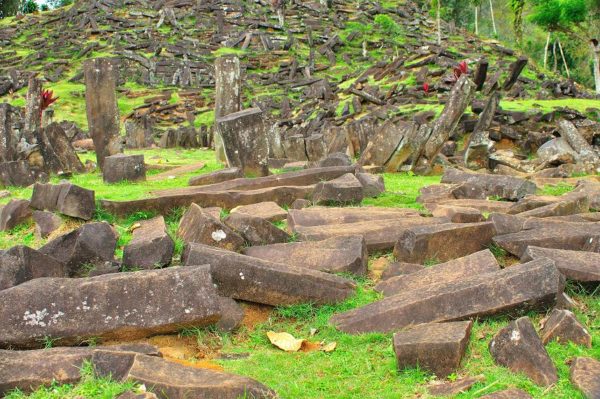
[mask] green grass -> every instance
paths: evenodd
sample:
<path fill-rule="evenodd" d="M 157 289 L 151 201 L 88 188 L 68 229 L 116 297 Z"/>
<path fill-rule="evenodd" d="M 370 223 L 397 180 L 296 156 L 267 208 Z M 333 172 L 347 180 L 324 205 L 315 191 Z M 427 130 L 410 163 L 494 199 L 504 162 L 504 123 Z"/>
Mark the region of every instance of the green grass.
<path fill-rule="evenodd" d="M 506 110 L 523 111 L 536 111 L 549 112 L 555 109 L 564 107 L 573 109 L 580 112 L 585 113 L 587 109 L 594 108 L 600 108 L 600 100 L 588 99 L 582 99 L 564 98 L 566 99 L 546 100 L 534 100 L 536 99 L 521 100 L 501 101 L 501 107 Z"/>

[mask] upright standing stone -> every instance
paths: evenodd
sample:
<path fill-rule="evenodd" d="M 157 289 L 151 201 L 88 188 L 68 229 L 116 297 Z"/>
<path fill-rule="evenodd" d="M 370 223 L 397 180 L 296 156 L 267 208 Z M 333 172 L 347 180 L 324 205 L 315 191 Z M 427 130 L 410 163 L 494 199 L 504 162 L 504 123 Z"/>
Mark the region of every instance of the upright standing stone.
<path fill-rule="evenodd" d="M 103 169 L 103 179 L 105 183 L 114 183 L 126 180 L 130 182 L 143 181 L 146 179 L 146 169 L 144 161 L 144 155 L 140 154 L 133 155 L 117 154 L 115 155 L 107 156 L 105 159 L 105 166 Z"/>
<path fill-rule="evenodd" d="M 16 125 L 20 119 L 20 113 L 18 108 L 14 107 L 7 103 L 2 103 L 0 106 L 0 162 L 9 162 L 17 160 L 17 146 L 19 138 L 17 128 L 16 130 Z"/>
<path fill-rule="evenodd" d="M 216 123 L 217 132 L 222 138 L 227 161 L 229 167 L 240 167 L 246 176 L 264 176 L 268 175 L 268 163 L 269 149 L 267 137 L 267 130 L 264 119 L 263 112 L 258 108 L 252 108 L 233 113 L 226 116 L 217 118 Z"/>
<path fill-rule="evenodd" d="M 122 152 L 122 145 L 119 130 L 120 125 L 116 94 L 116 88 L 118 73 L 117 60 L 108 58 L 97 58 L 84 61 L 84 71 L 86 90 L 86 107 L 89 132 L 94 142 L 98 165 L 102 169 L 104 165 L 104 158 L 108 156 Z"/>
<path fill-rule="evenodd" d="M 220 118 L 232 113 L 237 112 L 241 110 L 241 80 L 240 63 L 238 58 L 234 56 L 229 56 L 225 57 L 220 57 L 215 60 L 215 118 Z M 222 139 L 218 130 L 215 139 L 215 148 L 217 160 L 226 164 L 227 160 Z"/>
<path fill-rule="evenodd" d="M 37 137 L 36 133 L 41 129 L 42 103 L 42 82 L 34 76 L 29 78 L 28 89 L 26 100 L 24 135 L 28 142 L 32 143 L 32 138 Z"/>

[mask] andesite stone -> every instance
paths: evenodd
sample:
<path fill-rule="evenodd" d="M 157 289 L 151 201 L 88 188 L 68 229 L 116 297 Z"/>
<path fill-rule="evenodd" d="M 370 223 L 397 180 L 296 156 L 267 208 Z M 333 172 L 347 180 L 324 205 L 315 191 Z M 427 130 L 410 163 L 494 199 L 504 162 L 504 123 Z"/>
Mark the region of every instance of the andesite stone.
<path fill-rule="evenodd" d="M 508 200 L 517 200 L 528 194 L 535 194 L 537 187 L 533 182 L 518 177 L 484 174 L 474 173 L 462 171 L 454 168 L 446 168 L 441 183 L 468 183 L 483 188 L 487 196 L 493 196 Z"/>
<path fill-rule="evenodd" d="M 464 207 L 450 206 L 440 205 L 432 210 L 432 215 L 438 217 L 447 217 L 451 222 L 456 223 L 476 223 L 486 221 L 481 211 L 474 208 Z"/>
<path fill-rule="evenodd" d="M 32 211 L 30 207 L 30 201 L 22 199 L 14 199 L 0 209 L 0 231 L 5 231 L 10 230 L 22 223 L 30 219 L 32 215 Z"/>
<path fill-rule="evenodd" d="M 362 276 L 367 273 L 367 247 L 363 236 L 342 236 L 319 241 L 309 241 L 248 247 L 244 249 L 243 254 L 277 263 L 281 263 L 333 273 L 347 272 Z"/>
<path fill-rule="evenodd" d="M 315 206 L 307 209 L 295 209 L 289 210 L 287 220 L 289 228 L 292 229 L 297 226 L 313 226 L 350 223 L 359 222 L 373 222 L 390 220 L 391 219 L 404 219 L 408 217 L 420 217 L 419 212 L 413 209 L 393 208 L 365 207 L 327 207 Z"/>
<path fill-rule="evenodd" d="M 200 243 L 234 251 L 240 250 L 244 245 L 244 239 L 232 229 L 205 211 L 199 206 L 193 203 L 184 214 L 180 222 L 177 235 L 187 243 Z"/>
<path fill-rule="evenodd" d="M 144 269 L 160 268 L 170 264 L 174 251 L 174 242 L 167 232 L 167 228 L 163 217 L 159 216 L 152 219 L 140 222 L 140 226 L 133 231 L 132 240 L 125 247 L 123 251 L 123 262 L 126 266 L 133 267 L 138 267 Z"/>
<path fill-rule="evenodd" d="M 432 384 L 427 387 L 427 390 L 430 395 L 437 396 L 454 396 L 467 391 L 474 385 L 480 382 L 485 381 L 485 377 L 481 376 L 477 376 L 475 377 L 468 377 L 460 378 L 454 381 L 445 381 L 438 384 L 436 383 Z"/>
<path fill-rule="evenodd" d="M 358 203 L 362 201 L 363 197 L 363 185 L 351 172 L 338 178 L 328 181 L 320 182 L 316 184 L 313 195 L 313 201 L 320 204 L 343 203 Z"/>
<path fill-rule="evenodd" d="M 144 155 L 139 154 L 135 155 L 117 154 L 105 157 L 103 169 L 102 168 L 103 179 L 105 183 L 117 183 L 125 180 L 130 182 L 143 181 L 146 179 L 146 169 L 144 161 Z"/>
<path fill-rule="evenodd" d="M 58 345 L 76 345 L 90 338 L 101 340 L 133 339 L 176 331 L 186 327 L 206 326 L 217 322 L 220 317 L 220 308 L 217 295 L 211 279 L 209 265 L 183 268 L 171 268 L 124 273 L 109 274 L 95 277 L 73 279 L 67 278 L 38 278 L 0 292 L 0 300 L 4 305 L 0 310 L 0 348 L 42 348 L 45 336 L 56 340 Z"/>
<path fill-rule="evenodd" d="M 36 183 L 34 186 L 31 201 L 31 207 L 40 210 L 44 210 L 55 211 L 65 215 L 86 220 L 90 220 L 93 216 L 96 210 L 95 201 L 95 192 L 69 183 L 61 183 L 56 185 L 50 184 Z"/>
<path fill-rule="evenodd" d="M 382 176 L 378 176 L 373 174 L 367 173 L 356 173 L 356 177 L 359 181 L 363 187 L 363 197 L 366 198 L 377 197 L 385 192 L 385 184 Z"/>
<path fill-rule="evenodd" d="M 189 179 L 188 185 L 193 186 L 200 186 L 213 184 L 231 180 L 244 177 L 240 168 L 236 167 L 233 167 L 195 176 Z"/>
<path fill-rule="evenodd" d="M 231 213 L 236 213 L 245 214 L 261 218 L 266 220 L 270 222 L 274 222 L 278 221 L 285 220 L 288 214 L 286 210 L 282 208 L 276 203 L 272 201 L 267 201 L 254 204 L 240 206 L 235 208 L 231 210 Z"/>
<path fill-rule="evenodd" d="M 34 249 L 20 245 L 11 248 L 0 254 L 0 290 L 6 289 L 20 284 L 33 279 L 44 277 L 68 277 L 68 271 L 65 265 L 46 255 Z"/>
<path fill-rule="evenodd" d="M 311 302 L 317 304 L 327 304 L 340 302 L 353 295 L 355 286 L 350 280 L 341 277 L 310 269 L 272 262 L 205 245 L 194 243 L 190 243 L 185 246 L 181 261 L 186 265 L 193 265 L 199 262 L 211 264 L 211 275 L 220 295 L 242 300 L 276 306 Z"/>
<path fill-rule="evenodd" d="M 399 238 L 394 247 L 394 256 L 398 261 L 423 264 L 425 261 L 433 259 L 443 262 L 465 256 L 484 249 L 491 243 L 495 233 L 494 224 L 489 222 L 481 223 L 449 223 L 425 226 L 417 226 L 408 228 Z"/>
<path fill-rule="evenodd" d="M 62 223 L 61 217 L 51 212 L 37 210 L 33 212 L 33 219 L 35 223 L 35 231 L 36 237 L 42 238 L 46 238 L 60 227 Z"/>
<path fill-rule="evenodd" d="M 453 373 L 460 367 L 460 363 L 466 351 L 472 326 L 472 321 L 459 321 L 455 322 L 423 324 L 410 329 L 395 333 L 393 337 L 393 345 L 399 370 L 411 367 L 419 367 L 435 374 L 439 378 L 444 378 Z"/>
<path fill-rule="evenodd" d="M 574 386 L 581 391 L 587 399 L 595 399 L 600 398 L 600 363 L 597 359 L 582 357 L 577 357 L 571 362 L 570 373 L 570 380 Z"/>
<path fill-rule="evenodd" d="M 235 330 L 240 327 L 242 322 L 245 315 L 245 312 L 242 306 L 233 299 L 226 297 L 220 297 L 218 298 L 220 308 L 221 318 L 216 324 L 215 327 L 221 331 L 226 332 L 230 332 Z"/>
<path fill-rule="evenodd" d="M 496 272 L 473 276 L 457 281 L 445 282 L 414 290 L 406 290 L 398 294 L 355 309 L 334 315 L 329 321 L 342 331 L 354 334 L 369 332 L 388 332 L 423 323 L 451 321 L 485 317 L 500 314 L 504 314 L 517 310 L 543 310 L 553 306 L 564 289 L 564 278 L 551 261 L 546 259 L 541 259 L 514 266 Z"/>
<path fill-rule="evenodd" d="M 581 251 L 566 250 L 528 246 L 520 260 L 524 262 L 531 260 L 541 258 L 548 258 L 553 260 L 560 271 L 564 274 L 567 279 L 582 282 L 600 282 L 600 253 Z"/>
<path fill-rule="evenodd" d="M 415 290 L 442 282 L 446 283 L 448 282 L 460 280 L 476 275 L 499 271 L 500 266 L 491 252 L 486 249 L 461 258 L 455 259 L 448 262 L 425 268 L 423 270 L 405 275 L 390 278 L 378 284 L 375 289 L 387 296 L 395 295 L 406 290 Z"/>
<path fill-rule="evenodd" d="M 557 371 L 542 342 L 536 332 L 531 320 L 527 317 L 521 317 L 502 329 L 494 336 L 489 345 L 490 352 L 495 362 L 503 366 L 507 367 L 514 372 L 520 372 L 525 374 L 537 384 L 543 386 L 548 386 L 554 383 L 558 380 Z"/>
<path fill-rule="evenodd" d="M 262 218 L 248 214 L 236 212 L 237 213 L 230 213 L 224 220 L 225 224 L 240 234 L 241 234 L 250 245 L 266 245 L 286 242 L 290 240 L 290 235 L 270 222 Z"/>
<path fill-rule="evenodd" d="M 563 344 L 570 342 L 592 348 L 592 337 L 588 331 L 570 310 L 560 309 L 555 309 L 540 323 L 542 324 L 540 332 L 541 338 L 544 345 L 551 341 L 555 340 Z"/>
<path fill-rule="evenodd" d="M 418 264 L 402 262 L 391 262 L 383 272 L 381 276 L 382 281 L 390 279 L 394 277 L 407 275 L 421 271 L 425 269 L 425 266 Z"/>
<path fill-rule="evenodd" d="M 498 391 L 481 397 L 478 399 L 532 399 L 531 395 L 524 391 L 519 389 L 514 388 Z"/>

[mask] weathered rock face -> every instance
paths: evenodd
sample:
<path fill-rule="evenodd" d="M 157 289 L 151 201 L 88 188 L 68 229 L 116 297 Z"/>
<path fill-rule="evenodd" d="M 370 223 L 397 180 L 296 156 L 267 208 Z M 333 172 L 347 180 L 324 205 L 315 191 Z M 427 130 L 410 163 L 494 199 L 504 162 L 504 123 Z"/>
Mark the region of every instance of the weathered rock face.
<path fill-rule="evenodd" d="M 200 186 L 214 184 L 243 177 L 242 169 L 235 167 L 232 168 L 228 168 L 209 173 L 204 174 L 190 178 L 188 184 L 191 186 Z"/>
<path fill-rule="evenodd" d="M 213 281 L 216 285 L 220 295 L 242 300 L 266 304 L 274 306 L 311 302 L 317 304 L 336 303 L 344 300 L 354 292 L 354 284 L 349 280 L 311 269 L 271 262 L 256 258 L 199 244 L 192 243 L 185 246 L 182 261 L 187 265 L 193 265 L 199 262 L 210 263 Z"/>
<path fill-rule="evenodd" d="M 224 223 L 244 237 L 246 241 L 252 245 L 263 245 L 287 242 L 291 236 L 268 221 L 262 218 L 243 213 L 232 213 L 224 219 Z"/>
<path fill-rule="evenodd" d="M 241 79 L 240 62 L 238 58 L 234 56 L 227 56 L 223 57 L 218 57 L 215 61 L 215 117 L 219 118 L 241 110 Z M 215 135 L 215 148 L 217 160 L 224 163 L 226 162 L 225 151 L 223 145 L 223 140 L 218 131 Z"/>
<path fill-rule="evenodd" d="M 480 397 L 480 399 L 533 399 L 530 395 L 524 391 L 514 388 L 505 390 L 499 391 Z"/>
<path fill-rule="evenodd" d="M 476 275 L 499 271 L 500 267 L 492 253 L 487 249 L 467 256 L 434 266 L 428 267 L 423 270 L 401 276 L 390 278 L 378 284 L 375 289 L 387 296 L 395 295 L 406 290 L 415 290 L 442 282 L 458 281 Z"/>
<path fill-rule="evenodd" d="M 221 318 L 215 326 L 219 331 L 226 332 L 231 332 L 235 330 L 240 327 L 244 318 L 245 314 L 244 308 L 233 299 L 226 297 L 219 297 L 219 303 L 221 311 Z"/>
<path fill-rule="evenodd" d="M 386 267 L 381 276 L 382 281 L 390 279 L 394 277 L 407 275 L 421 271 L 425 269 L 425 266 L 417 264 L 401 262 L 392 262 Z"/>
<path fill-rule="evenodd" d="M 21 113 L 19 109 L 7 103 L 0 103 L 0 163 L 11 162 L 17 160 L 18 155 L 17 146 L 19 142 L 18 123 L 21 119 Z"/>
<path fill-rule="evenodd" d="M 346 208 L 322 207 L 310 207 L 309 209 L 295 210 L 289 210 L 287 221 L 288 225 L 291 229 L 301 226 L 309 227 L 314 226 L 329 225 L 371 221 L 375 222 L 393 219 L 404 219 L 408 217 L 419 217 L 419 212 L 413 209 L 391 208 L 365 207 L 350 207 Z"/>
<path fill-rule="evenodd" d="M 0 321 L 3 333 L 0 337 L 0 347 L 32 348 L 43 346 L 44 337 L 56 338 L 58 343 L 64 345 L 79 344 L 89 338 L 110 339 L 129 339 L 145 337 L 150 335 L 175 331 L 187 326 L 205 326 L 217 322 L 220 317 L 220 309 L 208 266 L 188 267 L 112 274 L 95 277 L 75 279 L 53 278 L 36 279 L 0 292 L 0 299 L 4 305 L 0 310 Z"/>
<path fill-rule="evenodd" d="M 31 201 L 31 207 L 35 209 L 42 210 L 56 211 L 65 215 L 86 220 L 90 220 L 93 216 L 95 212 L 95 192 L 69 183 L 63 183 L 55 185 L 38 183 L 34 185 Z"/>
<path fill-rule="evenodd" d="M 356 173 L 356 177 L 359 181 L 363 187 L 363 198 L 377 197 L 381 194 L 385 192 L 385 186 L 384 181 L 382 176 L 379 176 L 368 173 Z"/>
<path fill-rule="evenodd" d="M 135 155 L 115 154 L 104 158 L 104 165 L 102 170 L 103 174 L 103 179 L 105 183 L 115 183 L 125 180 L 133 182 L 138 181 L 142 181 L 146 179 L 146 169 L 143 155 Z"/>
<path fill-rule="evenodd" d="M 39 249 L 40 252 L 53 258 L 66 265 L 69 272 L 69 276 L 78 276 L 87 268 L 91 265 L 96 265 L 101 264 L 107 261 L 113 261 L 117 242 L 117 236 L 115 232 L 109 224 L 105 222 L 98 223 L 88 223 L 73 231 L 58 237 L 45 245 Z"/>
<path fill-rule="evenodd" d="M 220 117 L 216 118 L 216 130 L 222 139 L 228 166 L 231 167 L 239 167 L 246 176 L 266 176 L 269 174 L 268 167 L 269 147 L 267 137 L 267 128 L 264 118 L 263 112 L 258 108 L 251 108 L 243 111 L 236 112 Z"/>
<path fill-rule="evenodd" d="M 132 239 L 128 245 L 124 248 L 123 255 L 123 263 L 128 266 L 149 269 L 163 267 L 170 264 L 174 250 L 174 242 L 168 234 L 165 222 L 163 217 L 159 216 L 150 220 L 140 222 L 140 227 L 134 230 Z"/>
<path fill-rule="evenodd" d="M 465 256 L 484 249 L 490 244 L 495 233 L 494 225 L 490 222 L 470 223 L 444 224 L 412 227 L 406 230 L 399 238 L 394 248 L 394 255 L 398 261 L 413 263 L 423 263 L 428 260 L 434 259 L 443 262 Z"/>
<path fill-rule="evenodd" d="M 538 247 L 568 250 L 580 250 L 591 243 L 600 239 L 600 227 L 594 223 L 574 224 L 562 223 L 552 223 L 548 226 L 528 229 L 513 233 L 495 236 L 493 240 L 497 245 L 519 258 L 523 256 L 527 247 L 534 246 Z"/>
<path fill-rule="evenodd" d="M 394 334 L 393 343 L 399 370 L 417 366 L 435 374 L 438 378 L 443 378 L 456 371 L 460 366 L 461 360 L 465 353 L 469 339 L 472 325 L 472 321 L 460 321 L 458 322 L 424 324 L 411 329 Z"/>
<path fill-rule="evenodd" d="M 554 309 L 547 318 L 542 321 L 542 326 L 540 332 L 541 338 L 544 345 L 551 341 L 555 340 L 561 343 L 573 342 L 579 345 L 587 346 L 591 348 L 592 344 L 592 338 L 590 334 L 571 311 L 563 309 Z"/>
<path fill-rule="evenodd" d="M 596 399 L 600 397 L 600 361 L 592 358 L 577 357 L 572 362 L 570 370 L 570 381 L 584 394 L 587 399 Z"/>
<path fill-rule="evenodd" d="M 178 399 L 195 398 L 218 399 L 236 399 L 240 397 L 263 398 L 273 399 L 278 396 L 267 387 L 249 378 L 206 369 L 188 367 L 156 357 L 139 354 L 96 351 L 92 357 L 92 361 L 96 375 L 102 377 L 110 377 L 118 381 L 134 381 L 152 388 L 161 399 Z"/>
<path fill-rule="evenodd" d="M 240 250 L 244 245 L 244 239 L 229 227 L 206 212 L 196 204 L 192 204 L 184 214 L 179 224 L 178 234 L 185 242 L 200 243 L 234 251 Z"/>
<path fill-rule="evenodd" d="M 483 222 L 485 219 L 481 211 L 477 209 L 473 208 L 464 207 L 448 206 L 440 205 L 432 210 L 432 215 L 438 217 L 444 217 L 448 218 L 451 222 L 456 223 L 474 223 Z"/>
<path fill-rule="evenodd" d="M 523 317 L 511 322 L 507 327 L 500 330 L 493 338 L 489 345 L 490 352 L 496 363 L 509 368 L 514 372 L 519 372 L 523 373 L 533 380 L 537 385 L 548 386 L 556 382 L 558 378 L 556 369 L 535 330 L 533 325 L 528 317 Z"/>
<path fill-rule="evenodd" d="M 520 178 L 509 176 L 482 174 L 470 173 L 451 168 L 446 168 L 443 176 L 441 182 L 452 184 L 468 183 L 482 188 L 487 196 L 494 196 L 508 200 L 517 200 L 528 194 L 535 194 L 537 187 L 533 182 Z"/>
<path fill-rule="evenodd" d="M 11 186 L 26 187 L 38 181 L 48 181 L 48 174 L 39 169 L 30 167 L 28 162 L 23 160 L 13 161 L 0 163 L 0 184 L 7 186 Z"/>
<path fill-rule="evenodd" d="M 26 246 L 15 246 L 0 254 L 0 290 L 6 289 L 36 278 L 47 277 L 68 277 L 68 271 L 65 265 L 46 255 Z"/>
<path fill-rule="evenodd" d="M 320 241 L 312 241 L 249 247 L 244 249 L 244 254 L 272 262 L 313 269 L 332 273 L 349 272 L 358 275 L 365 275 L 367 270 L 367 249 L 365 239 L 361 236 L 347 236 L 345 237 L 336 237 Z"/>
<path fill-rule="evenodd" d="M 81 347 L 69 348 L 63 347 L 46 349 L 22 351 L 10 350 L 0 350 L 0 395 L 4 395 L 16 389 L 28 393 L 42 386 L 48 386 L 54 382 L 58 384 L 75 384 L 81 380 L 81 367 L 85 361 L 90 361 L 95 351 L 112 352 L 122 352 L 139 353 L 151 356 L 159 356 L 158 349 L 152 345 L 140 344 L 124 344 L 126 345 L 95 347 Z"/>
<path fill-rule="evenodd" d="M 584 194 L 580 194 L 564 200 L 517 214 L 522 217 L 536 217 L 541 218 L 557 216 L 563 216 L 589 212 L 590 199 Z"/>
<path fill-rule="evenodd" d="M 254 204 L 246 205 L 237 207 L 231 210 L 231 213 L 237 213 L 249 215 L 261 218 L 266 220 L 270 222 L 275 222 L 285 220 L 288 214 L 286 210 L 282 208 L 276 203 L 272 201 L 267 201 Z"/>
<path fill-rule="evenodd" d="M 357 178 L 352 173 L 348 173 L 338 178 L 328 181 L 318 183 L 315 187 L 313 195 L 313 202 L 324 204 L 337 203 L 359 203 L 363 198 L 363 186 Z"/>
<path fill-rule="evenodd" d="M 118 61 L 114 59 L 104 58 L 87 59 L 83 65 L 86 89 L 86 107 L 89 133 L 93 140 L 96 152 L 98 166 L 103 169 L 105 157 L 122 152 L 122 147 L 119 129 L 120 120 L 116 94 L 116 86 L 118 75 Z"/>
<path fill-rule="evenodd" d="M 14 199 L 0 209 L 0 231 L 5 231 L 10 230 L 31 218 L 32 214 L 29 200 Z"/>
<path fill-rule="evenodd" d="M 43 238 L 47 238 L 51 233 L 55 231 L 60 227 L 62 223 L 62 219 L 57 215 L 51 212 L 41 211 L 33 211 L 33 219 L 35 223 L 35 231 L 36 237 Z"/>
<path fill-rule="evenodd" d="M 528 246 L 520 260 L 525 262 L 533 259 L 546 258 L 552 259 L 560 271 L 565 275 L 567 279 L 584 282 L 596 282 L 600 281 L 600 253 L 581 251 L 562 250 L 558 249 L 544 248 L 532 246 Z"/>
<path fill-rule="evenodd" d="M 484 376 L 478 376 L 474 377 L 468 377 L 460 378 L 455 381 L 446 381 L 429 385 L 427 389 L 429 394 L 435 396 L 454 396 L 467 391 L 476 384 L 485 380 Z"/>
<path fill-rule="evenodd" d="M 474 199 L 455 199 L 453 200 L 443 200 L 438 203 L 429 202 L 424 204 L 425 208 L 431 211 L 435 210 L 439 206 L 460 207 L 477 209 L 482 212 L 490 212 L 505 213 L 511 208 L 511 203 L 504 201 L 497 201 Z"/>
<path fill-rule="evenodd" d="M 57 174 L 71 172 L 75 172 L 82 173 L 85 169 L 79 158 L 75 152 L 64 130 L 60 124 L 56 123 L 52 123 L 40 131 L 40 143 L 41 153 L 44 159 L 44 168 L 47 173 L 51 172 Z"/>
<path fill-rule="evenodd" d="M 459 320 L 505 313 L 519 309 L 544 309 L 553 305 L 562 292 L 564 284 L 563 277 L 550 260 L 538 260 L 521 265 L 514 266 L 497 272 L 475 276 L 459 281 L 438 284 L 415 290 L 407 290 L 401 293 L 359 308 L 335 315 L 329 321 L 338 328 L 347 333 L 380 332 L 395 331 L 415 324 Z"/>

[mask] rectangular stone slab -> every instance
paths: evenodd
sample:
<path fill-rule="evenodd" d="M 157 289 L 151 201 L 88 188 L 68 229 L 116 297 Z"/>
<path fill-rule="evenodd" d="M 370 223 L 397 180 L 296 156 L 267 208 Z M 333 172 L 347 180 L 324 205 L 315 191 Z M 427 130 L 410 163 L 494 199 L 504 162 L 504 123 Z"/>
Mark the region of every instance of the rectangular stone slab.
<path fill-rule="evenodd" d="M 403 262 L 424 264 L 428 259 L 443 262 L 465 256 L 484 249 L 490 244 L 495 233 L 494 223 L 489 222 L 481 223 L 452 223 L 424 226 L 409 227 L 400 237 L 394 247 L 394 255 L 397 260 Z"/>
<path fill-rule="evenodd" d="M 346 207 L 342 208 L 328 207 L 311 207 L 297 210 L 293 209 L 289 210 L 287 220 L 289 229 L 294 229 L 295 226 L 313 226 L 351 223 L 367 221 L 374 221 L 394 219 L 402 219 L 408 217 L 416 217 L 420 216 L 418 211 L 413 209 L 389 208 L 365 207 Z"/>
<path fill-rule="evenodd" d="M 260 383 L 250 378 L 202 368 L 188 367 L 157 357 L 140 354 L 96 351 L 92 357 L 95 375 L 106 378 L 110 376 L 113 380 L 122 381 L 135 381 L 152 389 L 160 399 L 185 399 L 189 398 L 216 399 L 258 398 L 271 399 L 277 398 L 276 393 Z"/>
<path fill-rule="evenodd" d="M 424 203 L 425 208 L 431 211 L 439 205 L 461 207 L 473 208 L 483 212 L 490 212 L 507 213 L 511 206 L 511 203 L 506 201 L 499 201 L 479 199 L 450 199 L 446 200 L 441 200 L 436 203 Z"/>
<path fill-rule="evenodd" d="M 477 173 L 467 172 L 452 168 L 446 168 L 440 183 L 448 183 L 453 184 L 466 182 L 481 188 L 486 192 L 487 196 L 495 196 L 509 200 L 517 200 L 528 194 L 535 194 L 537 187 L 533 182 L 521 178 L 510 176 L 485 174 Z"/>
<path fill-rule="evenodd" d="M 375 289 L 386 296 L 390 296 L 398 294 L 406 290 L 415 290 L 421 288 L 426 288 L 431 285 L 464 279 L 475 275 L 498 271 L 501 268 L 490 250 L 486 249 L 467 256 L 429 267 L 417 272 L 390 278 L 378 284 Z"/>
<path fill-rule="evenodd" d="M 111 339 L 134 339 L 152 335 L 177 331 L 185 327 L 211 325 L 220 319 L 218 296 L 212 282 L 208 265 L 186 268 L 172 268 L 105 275 L 89 278 L 70 279 L 64 278 L 42 278 L 33 280 L 0 292 L 0 301 L 3 305 L 0 309 L 0 347 L 25 348 L 44 347 L 44 337 L 56 338 L 59 345 L 79 344 L 89 338 L 104 340 Z"/>
<path fill-rule="evenodd" d="M 552 259 L 555 263 L 557 268 L 564 274 L 567 279 L 584 282 L 600 282 L 600 253 L 581 251 L 566 250 L 536 247 L 534 246 L 529 246 L 521 258 L 521 262 L 527 262 L 534 259 L 543 258 L 547 258 Z"/>
<path fill-rule="evenodd" d="M 513 233 L 496 236 L 493 240 L 497 245 L 514 255 L 520 258 L 523 254 L 528 246 L 533 246 L 569 250 L 582 250 L 587 245 L 600 238 L 600 224 L 596 223 L 571 223 L 551 222 L 551 225 L 528 229 Z"/>
<path fill-rule="evenodd" d="M 343 301 L 354 293 L 355 284 L 347 279 L 315 270 L 280 263 L 276 263 L 196 243 L 188 243 L 184 249 L 181 261 L 186 265 L 192 265 L 200 263 L 210 263 L 212 279 L 220 295 L 253 302 L 276 306 L 304 303 L 329 304 Z"/>
<path fill-rule="evenodd" d="M 332 273 L 347 272 L 365 276 L 367 269 L 367 247 L 363 236 L 348 236 L 346 237 L 337 237 L 320 241 L 311 241 L 248 247 L 243 250 L 244 254 L 273 262 L 308 268 Z"/>
<path fill-rule="evenodd" d="M 333 316 L 329 321 L 343 332 L 355 334 L 371 332 L 390 332 L 423 323 L 463 320 L 502 314 L 517 310 L 544 309 L 553 306 L 564 288 L 564 278 L 550 259 L 540 259 L 520 265 L 512 266 L 497 272 L 483 274 L 462 280 L 438 284 L 414 290 L 407 290 L 397 295 Z"/>
<path fill-rule="evenodd" d="M 385 250 L 389 250 L 393 248 L 398 239 L 408 228 L 421 225 L 430 225 L 448 222 L 448 218 L 420 217 L 407 217 L 403 219 L 398 219 L 371 221 L 365 221 L 341 224 L 335 224 L 316 226 L 295 226 L 293 232 L 298 234 L 298 238 L 302 241 L 316 241 L 336 237 L 351 235 L 361 235 L 365 238 L 367 245 L 368 251 Z"/>

